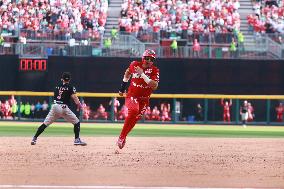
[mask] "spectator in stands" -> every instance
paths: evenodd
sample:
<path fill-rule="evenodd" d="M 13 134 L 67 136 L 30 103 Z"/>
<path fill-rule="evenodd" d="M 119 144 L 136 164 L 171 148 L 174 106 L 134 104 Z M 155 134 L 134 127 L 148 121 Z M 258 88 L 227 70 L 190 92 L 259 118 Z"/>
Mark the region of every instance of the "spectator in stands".
<path fill-rule="evenodd" d="M 4 42 L 5 41 L 3 36 L 1 34 L 0 37 L 0 46 L 3 46 Z"/>
<path fill-rule="evenodd" d="M 195 108 L 195 112 L 194 113 L 196 122 L 197 121 L 203 121 L 203 108 L 200 103 L 198 103 Z"/>
<path fill-rule="evenodd" d="M 116 28 L 114 26 L 111 30 L 111 39 L 112 41 L 116 40 L 118 36 L 118 32 Z"/>
<path fill-rule="evenodd" d="M 237 56 L 237 43 L 236 43 L 234 38 L 232 38 L 232 42 L 231 40 L 229 51 L 230 51 L 230 55 L 232 58 L 236 58 Z"/>
<path fill-rule="evenodd" d="M 279 7 L 277 1 L 275 0 L 265 0 L 265 6 L 269 6 L 270 7 L 274 5 L 274 6 Z"/>
<path fill-rule="evenodd" d="M 4 55 L 4 46 L 3 48 L 4 42 L 4 38 L 0 33 L 0 54 L 3 53 Z"/>
<path fill-rule="evenodd" d="M 177 55 L 178 51 L 177 53 L 178 49 L 178 45 L 176 39 L 174 39 L 171 44 L 170 46 L 174 56 L 178 56 Z"/>
<path fill-rule="evenodd" d="M 281 36 L 279 34 L 278 39 L 278 41 L 276 41 L 280 44 L 283 44 L 284 42 Z"/>
<path fill-rule="evenodd" d="M 283 122 L 283 116 L 284 108 L 282 103 L 280 102 L 278 106 L 277 105 L 275 109 L 276 113 L 276 118 L 277 122 Z"/>
<path fill-rule="evenodd" d="M 242 32 L 240 30 L 237 34 L 238 42 L 238 48 L 239 52 L 243 52 L 244 50 L 244 36 Z"/>
<path fill-rule="evenodd" d="M 193 44 L 192 51 L 193 49 L 193 57 L 199 57 L 200 51 L 201 50 L 200 45 L 198 42 L 198 41 L 195 37 Z"/>
<path fill-rule="evenodd" d="M 107 38 L 104 40 L 104 44 L 105 52 L 108 53 L 110 52 L 110 50 L 112 43 L 111 38 L 107 37 L 109 38 Z"/>
<path fill-rule="evenodd" d="M 107 112 L 105 110 L 104 106 L 101 104 L 100 104 L 96 112 L 95 111 L 94 119 L 102 119 L 107 120 L 108 116 Z"/>

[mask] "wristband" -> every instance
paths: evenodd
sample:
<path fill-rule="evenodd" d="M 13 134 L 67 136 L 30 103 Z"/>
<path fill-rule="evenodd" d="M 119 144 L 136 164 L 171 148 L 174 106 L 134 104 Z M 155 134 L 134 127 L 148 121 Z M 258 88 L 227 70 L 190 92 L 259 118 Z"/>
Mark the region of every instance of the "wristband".
<path fill-rule="evenodd" d="M 148 85 L 151 80 L 148 76 L 143 73 L 142 72 L 141 76 Z"/>
<path fill-rule="evenodd" d="M 128 82 L 124 82 L 124 80 L 121 84 L 121 86 L 119 90 L 119 92 L 120 92 L 124 93 L 126 89 L 126 86 Z"/>
<path fill-rule="evenodd" d="M 123 82 L 128 82 L 130 78 L 124 77 L 123 80 Z"/>

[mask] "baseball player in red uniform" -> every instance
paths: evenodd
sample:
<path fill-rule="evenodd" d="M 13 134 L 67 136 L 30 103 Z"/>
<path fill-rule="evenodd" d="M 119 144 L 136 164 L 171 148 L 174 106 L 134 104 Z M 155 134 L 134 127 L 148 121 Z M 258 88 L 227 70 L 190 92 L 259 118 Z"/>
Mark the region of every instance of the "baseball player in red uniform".
<path fill-rule="evenodd" d="M 126 69 L 121 86 L 119 91 L 119 95 L 122 96 L 126 91 L 126 86 L 131 77 L 131 79 L 129 88 L 125 98 L 125 104 L 128 109 L 128 115 L 125 120 L 124 124 L 117 142 L 119 149 L 121 149 L 125 146 L 127 134 L 130 132 L 137 122 L 142 117 L 146 110 L 149 105 L 149 98 L 153 91 L 157 89 L 159 81 L 159 69 L 155 66 L 153 64 L 155 60 L 156 56 L 155 51 L 148 49 L 143 53 L 142 61 L 135 61 L 131 62 L 130 66 Z"/>
<path fill-rule="evenodd" d="M 280 101 L 279 106 L 276 107 L 277 118 L 277 122 L 282 122 L 283 120 L 283 116 L 284 108 L 282 103 Z"/>
<path fill-rule="evenodd" d="M 228 122 L 232 121 L 230 119 L 230 108 L 232 104 L 232 102 L 231 98 L 229 102 L 227 101 L 226 100 L 224 104 L 224 99 L 221 99 L 221 104 L 223 107 L 223 121 L 226 122 L 226 121 Z"/>

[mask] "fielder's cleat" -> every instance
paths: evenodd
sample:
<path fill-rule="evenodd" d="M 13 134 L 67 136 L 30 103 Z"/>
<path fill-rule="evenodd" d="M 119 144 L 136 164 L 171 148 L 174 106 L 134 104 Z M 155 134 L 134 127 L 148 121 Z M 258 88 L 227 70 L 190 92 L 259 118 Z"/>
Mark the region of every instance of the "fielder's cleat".
<path fill-rule="evenodd" d="M 120 148 L 118 149 L 122 149 L 125 145 L 126 141 L 126 139 L 123 139 L 119 138 L 117 141 L 117 146 Z"/>
<path fill-rule="evenodd" d="M 33 137 L 32 142 L 31 140 L 31 145 L 36 145 L 37 139 L 38 138 Z"/>
<path fill-rule="evenodd" d="M 82 141 L 81 140 L 80 138 L 76 138 L 74 141 L 74 145 L 86 146 L 88 144 Z"/>

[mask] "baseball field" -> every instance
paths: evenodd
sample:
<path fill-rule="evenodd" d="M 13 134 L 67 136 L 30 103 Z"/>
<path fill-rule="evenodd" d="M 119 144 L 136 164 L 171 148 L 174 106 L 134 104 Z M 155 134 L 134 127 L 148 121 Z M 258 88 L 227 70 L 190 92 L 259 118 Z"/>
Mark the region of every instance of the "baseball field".
<path fill-rule="evenodd" d="M 1 147 L 0 152 L 0 188 L 107 188 L 111 189 L 118 188 L 140 188 L 224 188 L 284 188 L 284 127 L 260 126 L 249 126 L 245 129 L 241 126 L 210 126 L 196 125 L 138 124 L 128 137 L 125 148 L 116 153 L 117 149 L 115 143 L 121 129 L 122 124 L 87 123 L 81 123 L 81 139 L 87 142 L 88 146 L 73 146 L 73 125 L 65 123 L 55 123 L 51 126 L 39 137 L 38 142 L 34 147 L 30 145 L 31 139 L 40 123 L 32 122 L 0 122 Z"/>

